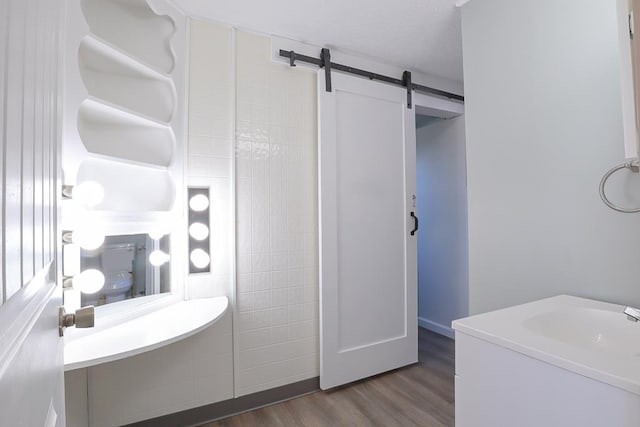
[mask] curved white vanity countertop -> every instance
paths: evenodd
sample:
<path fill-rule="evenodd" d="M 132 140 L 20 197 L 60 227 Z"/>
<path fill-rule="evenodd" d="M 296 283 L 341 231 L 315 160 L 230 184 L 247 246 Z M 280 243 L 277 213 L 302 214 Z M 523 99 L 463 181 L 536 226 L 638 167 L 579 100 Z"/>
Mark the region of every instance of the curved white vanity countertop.
<path fill-rule="evenodd" d="M 565 369 L 640 395 L 640 322 L 627 321 L 623 306 L 570 296 L 562 295 L 538 301 L 457 320 L 452 325 L 455 330 L 515 351 Z"/>
<path fill-rule="evenodd" d="M 181 301 L 113 326 L 69 340 L 65 338 L 64 353 L 64 363 L 65 371 L 69 371 L 118 360 L 146 352 L 178 341 L 193 335 L 204 329 L 215 322 L 223 316 L 229 306 L 227 297 L 216 297 Z"/>

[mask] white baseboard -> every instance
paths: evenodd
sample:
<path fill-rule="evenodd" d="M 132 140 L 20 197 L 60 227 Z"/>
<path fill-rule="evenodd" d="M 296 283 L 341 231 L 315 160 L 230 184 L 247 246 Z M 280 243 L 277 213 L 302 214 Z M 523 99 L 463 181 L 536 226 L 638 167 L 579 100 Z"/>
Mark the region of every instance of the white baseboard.
<path fill-rule="evenodd" d="M 425 318 L 418 317 L 418 324 L 419 326 L 436 333 L 443 335 L 452 339 L 455 339 L 454 331 L 451 327 L 440 324 L 441 323 L 434 322 Z"/>

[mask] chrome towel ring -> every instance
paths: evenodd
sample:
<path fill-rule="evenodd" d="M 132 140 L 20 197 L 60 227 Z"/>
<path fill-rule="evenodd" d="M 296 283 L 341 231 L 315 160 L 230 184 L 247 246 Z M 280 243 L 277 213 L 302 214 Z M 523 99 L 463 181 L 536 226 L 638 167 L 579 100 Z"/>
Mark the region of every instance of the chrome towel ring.
<path fill-rule="evenodd" d="M 631 209 L 618 206 L 611 202 L 607 197 L 605 193 L 605 185 L 607 180 L 616 172 L 623 169 L 628 169 L 634 172 L 638 173 L 640 170 L 640 164 L 638 160 L 634 160 L 632 161 L 623 163 L 616 166 L 611 169 L 605 173 L 600 182 L 599 189 L 600 196 L 603 202 L 610 208 L 616 211 L 624 213 L 640 213 L 640 208 Z"/>

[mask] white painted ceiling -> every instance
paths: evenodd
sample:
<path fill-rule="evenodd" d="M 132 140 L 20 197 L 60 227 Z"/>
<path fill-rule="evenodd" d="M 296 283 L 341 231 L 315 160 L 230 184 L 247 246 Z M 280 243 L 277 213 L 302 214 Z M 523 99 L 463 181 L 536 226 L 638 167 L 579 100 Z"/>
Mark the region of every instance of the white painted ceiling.
<path fill-rule="evenodd" d="M 456 0 L 229 0 L 173 0 L 190 15 L 208 18 L 242 28 L 279 36 L 324 47 L 337 48 L 348 53 L 356 53 L 396 66 L 462 82 L 462 57 L 460 11 L 455 6 Z"/>

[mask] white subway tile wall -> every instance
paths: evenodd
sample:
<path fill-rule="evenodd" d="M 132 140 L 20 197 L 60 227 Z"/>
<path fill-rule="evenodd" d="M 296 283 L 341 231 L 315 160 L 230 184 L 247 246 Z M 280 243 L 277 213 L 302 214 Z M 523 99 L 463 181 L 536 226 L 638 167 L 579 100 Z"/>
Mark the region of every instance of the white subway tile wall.
<path fill-rule="evenodd" d="M 237 288 L 237 355 L 235 371 L 236 397 L 317 376 L 319 372 L 318 301 L 318 261 L 316 79 L 315 72 L 300 68 L 292 69 L 285 65 L 273 63 L 270 57 L 270 39 L 250 33 L 237 31 L 236 86 L 236 152 Z"/>
<path fill-rule="evenodd" d="M 199 298 L 225 295 L 230 298 L 233 296 L 233 204 L 232 179 L 234 116 L 233 100 L 234 94 L 233 53 L 232 29 L 218 24 L 196 20 L 190 20 L 189 116 L 187 185 L 209 187 L 210 193 L 211 273 L 190 275 L 187 281 L 186 294 L 188 298 Z"/>

